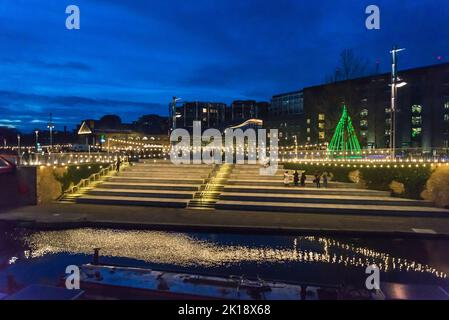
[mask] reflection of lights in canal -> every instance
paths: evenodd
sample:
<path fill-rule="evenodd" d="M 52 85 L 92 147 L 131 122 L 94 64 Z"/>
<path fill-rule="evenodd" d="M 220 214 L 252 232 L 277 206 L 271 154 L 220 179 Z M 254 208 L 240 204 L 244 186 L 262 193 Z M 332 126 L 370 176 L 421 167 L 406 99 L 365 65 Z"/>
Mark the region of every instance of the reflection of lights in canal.
<path fill-rule="evenodd" d="M 364 267 L 375 264 L 384 272 L 397 271 L 428 273 L 438 278 L 447 278 L 447 274 L 427 265 L 413 261 L 392 256 L 388 254 L 327 238 L 317 237 L 298 237 L 294 239 L 292 248 L 282 247 L 229 245 L 217 243 L 210 240 L 199 240 L 186 234 L 148 231 L 126 231 L 83 229 L 61 231 L 39 232 L 28 236 L 28 244 L 32 250 L 25 252 L 25 258 L 34 258 L 56 253 L 91 254 L 94 248 L 101 248 L 102 256 L 117 257 L 125 257 L 153 263 L 171 264 L 181 266 L 199 266 L 210 267 L 246 263 L 272 263 L 287 262 L 320 263 L 342 265 L 348 267 Z"/>

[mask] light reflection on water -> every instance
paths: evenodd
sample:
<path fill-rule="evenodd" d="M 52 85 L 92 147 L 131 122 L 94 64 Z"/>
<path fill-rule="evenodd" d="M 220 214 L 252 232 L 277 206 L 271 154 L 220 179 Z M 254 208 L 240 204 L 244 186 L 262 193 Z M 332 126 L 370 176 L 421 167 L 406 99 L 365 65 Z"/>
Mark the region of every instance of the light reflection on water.
<path fill-rule="evenodd" d="M 31 250 L 26 252 L 26 256 L 33 258 L 43 257 L 47 255 L 63 253 L 92 255 L 93 248 L 101 248 L 101 255 L 111 257 L 125 257 L 150 263 L 170 265 L 184 267 L 224 267 L 243 264 L 279 264 L 291 263 L 312 264 L 316 263 L 340 266 L 361 268 L 373 264 L 378 265 L 383 272 L 399 271 L 409 273 L 420 273 L 441 279 L 447 279 L 446 272 L 430 265 L 422 263 L 348 242 L 321 237 L 267 237 L 267 242 L 252 243 L 249 239 L 243 244 L 236 244 L 232 241 L 219 241 L 210 236 L 204 237 L 180 233 L 152 231 L 128 231 L 85 229 L 40 232 L 29 235 L 26 239 L 27 243 Z M 282 243 L 270 242 L 270 238 L 282 238 Z"/>

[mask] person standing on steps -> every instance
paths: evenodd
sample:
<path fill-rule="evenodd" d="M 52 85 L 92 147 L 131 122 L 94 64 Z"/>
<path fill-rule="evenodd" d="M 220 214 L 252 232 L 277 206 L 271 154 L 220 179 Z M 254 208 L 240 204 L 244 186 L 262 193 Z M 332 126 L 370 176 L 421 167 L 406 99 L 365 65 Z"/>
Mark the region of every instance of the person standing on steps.
<path fill-rule="evenodd" d="M 116 170 L 118 174 L 120 172 L 121 160 L 122 159 L 118 158 L 116 164 Z"/>
<path fill-rule="evenodd" d="M 302 187 L 305 187 L 306 183 L 306 178 L 307 180 L 306 175 L 304 170 L 301 175 L 301 182 L 300 182 Z"/>
<path fill-rule="evenodd" d="M 290 176 L 288 172 L 289 171 L 285 171 L 284 176 L 284 186 L 288 187 L 290 183 Z"/>
<path fill-rule="evenodd" d="M 296 169 L 293 175 L 294 179 L 293 178 L 294 182 L 294 186 L 296 186 L 296 188 L 299 184 L 299 174 L 297 170 Z"/>
<path fill-rule="evenodd" d="M 328 186 L 328 177 L 326 172 L 324 172 L 322 178 L 323 176 L 323 184 L 324 188 L 327 188 Z"/>
<path fill-rule="evenodd" d="M 317 174 L 319 173 L 315 174 L 315 180 L 314 182 L 316 183 L 316 187 L 319 188 L 321 187 L 320 182 L 321 178 L 319 174 Z"/>

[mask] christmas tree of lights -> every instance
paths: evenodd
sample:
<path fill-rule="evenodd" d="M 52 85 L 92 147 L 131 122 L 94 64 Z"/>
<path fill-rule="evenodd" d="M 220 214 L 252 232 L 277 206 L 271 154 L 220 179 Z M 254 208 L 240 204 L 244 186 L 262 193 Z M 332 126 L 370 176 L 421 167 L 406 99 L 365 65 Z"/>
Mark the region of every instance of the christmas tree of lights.
<path fill-rule="evenodd" d="M 328 147 L 328 152 L 331 156 L 340 157 L 340 156 L 353 158 L 361 156 L 361 149 L 360 144 L 355 133 L 355 130 L 352 124 L 352 121 L 348 113 L 346 106 L 344 104 L 343 108 L 343 112 L 335 131 L 334 135 Z"/>

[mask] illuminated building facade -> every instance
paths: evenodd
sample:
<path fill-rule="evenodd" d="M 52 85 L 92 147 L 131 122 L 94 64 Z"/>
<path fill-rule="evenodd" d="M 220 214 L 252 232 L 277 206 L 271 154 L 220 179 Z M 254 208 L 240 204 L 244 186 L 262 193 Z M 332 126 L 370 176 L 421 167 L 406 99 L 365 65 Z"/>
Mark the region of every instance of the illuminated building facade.
<path fill-rule="evenodd" d="M 226 118 L 231 121 L 232 124 L 240 123 L 250 119 L 262 119 L 266 117 L 268 113 L 270 106 L 269 102 L 257 102 L 254 100 L 237 100 L 231 103 L 231 107 L 230 114 L 231 112 L 231 117 Z"/>
<path fill-rule="evenodd" d="M 93 120 L 91 119 L 82 121 L 76 130 L 80 144 L 85 145 L 97 146 L 101 148 L 113 147 L 118 141 L 120 145 L 124 144 L 124 141 L 139 142 L 143 144 L 151 144 L 164 146 L 169 144 L 168 131 L 168 124 L 165 118 L 155 119 L 159 116 L 142 116 L 139 120 L 131 124 L 121 123 L 121 119 L 116 116 L 106 116 L 99 120 Z M 162 120 L 162 125 L 158 122 Z"/>
<path fill-rule="evenodd" d="M 243 123 L 248 120 L 253 119 L 262 119 L 267 116 L 270 103 L 264 102 L 259 102 L 252 100 L 235 100 L 229 107 L 225 103 L 205 102 L 185 102 L 176 108 L 176 128 L 183 128 L 192 131 L 193 123 L 195 121 L 200 121 L 202 129 L 205 130 L 209 128 L 213 128 L 221 130 Z"/>
<path fill-rule="evenodd" d="M 391 75 L 388 73 L 352 80 L 336 82 L 304 89 L 304 109 L 303 118 L 298 120 L 298 124 L 303 124 L 299 138 L 299 144 L 316 144 L 329 142 L 333 136 L 341 115 L 342 105 L 345 104 L 354 126 L 356 135 L 361 144 L 362 148 L 388 148 L 390 144 L 391 116 Z M 399 78 L 407 84 L 398 89 L 398 109 L 396 125 L 396 147 L 401 148 L 421 148 L 426 151 L 430 151 L 436 148 L 449 148 L 449 64 L 440 64 L 431 66 L 407 70 L 399 72 Z"/>
<path fill-rule="evenodd" d="M 176 108 L 176 128 L 183 128 L 191 131 L 193 127 L 193 121 L 200 121 L 203 129 L 211 128 L 222 129 L 225 127 L 226 115 L 226 104 L 222 103 L 206 102 L 200 102 L 185 102 L 180 106 Z"/>
<path fill-rule="evenodd" d="M 280 145 L 290 145 L 299 143 L 300 136 L 301 136 L 305 127 L 303 112 L 304 106 L 303 91 L 297 91 L 284 94 L 276 95 L 272 97 L 271 106 L 269 107 L 268 114 L 265 118 L 265 126 L 268 128 L 275 128 L 279 130 L 279 141 Z"/>

